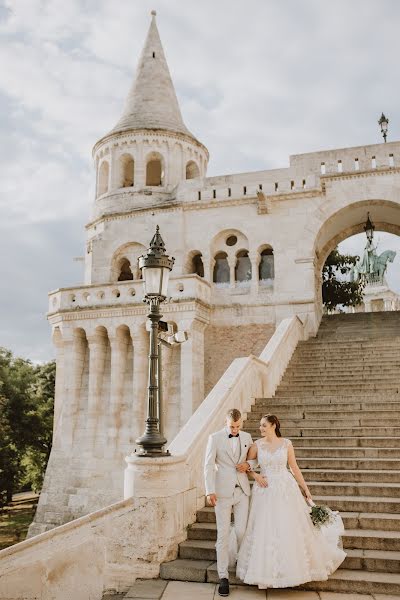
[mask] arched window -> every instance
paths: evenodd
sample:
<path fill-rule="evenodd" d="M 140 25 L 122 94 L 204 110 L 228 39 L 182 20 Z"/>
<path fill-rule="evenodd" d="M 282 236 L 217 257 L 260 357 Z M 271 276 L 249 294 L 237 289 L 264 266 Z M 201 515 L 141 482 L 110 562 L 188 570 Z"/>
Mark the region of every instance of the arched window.
<path fill-rule="evenodd" d="M 252 272 L 251 263 L 248 254 L 248 250 L 242 250 L 237 253 L 237 257 L 235 269 L 235 280 L 238 282 L 247 282 L 251 280 L 252 276 Z"/>
<path fill-rule="evenodd" d="M 109 165 L 108 161 L 105 160 L 101 163 L 99 171 L 98 188 L 98 195 L 102 195 L 108 191 L 109 177 Z"/>
<path fill-rule="evenodd" d="M 265 248 L 261 253 L 260 261 L 259 266 L 259 280 L 261 281 L 274 280 L 274 257 L 272 248 Z"/>
<path fill-rule="evenodd" d="M 204 267 L 202 259 L 202 255 L 200 253 L 196 254 L 192 257 L 192 273 L 194 273 L 201 277 L 204 277 Z"/>
<path fill-rule="evenodd" d="M 189 161 L 186 165 L 186 179 L 192 179 L 196 178 L 200 176 L 200 173 L 198 165 L 193 161 Z"/>
<path fill-rule="evenodd" d="M 124 257 L 121 261 L 120 266 L 120 272 L 118 277 L 118 281 L 124 281 L 133 280 L 133 274 L 131 269 L 131 265 L 129 260 L 125 258 Z"/>
<path fill-rule="evenodd" d="M 226 252 L 219 252 L 215 257 L 215 262 L 213 274 L 213 279 L 214 283 L 221 284 L 225 284 L 230 282 L 230 271 Z"/>
<path fill-rule="evenodd" d="M 146 166 L 146 186 L 159 186 L 163 185 L 164 174 L 163 171 L 163 163 L 161 155 L 157 153 L 152 153 L 148 158 Z"/>
<path fill-rule="evenodd" d="M 129 154 L 123 154 L 120 158 L 120 166 L 119 170 L 120 176 L 119 187 L 132 187 L 134 184 L 134 161 L 133 157 Z"/>

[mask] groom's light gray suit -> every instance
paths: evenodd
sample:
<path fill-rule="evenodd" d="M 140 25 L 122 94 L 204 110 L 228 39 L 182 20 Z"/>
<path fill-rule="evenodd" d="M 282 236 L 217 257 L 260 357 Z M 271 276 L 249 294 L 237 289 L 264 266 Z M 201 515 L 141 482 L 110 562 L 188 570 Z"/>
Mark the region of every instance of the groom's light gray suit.
<path fill-rule="evenodd" d="M 236 465 L 246 461 L 247 453 L 253 441 L 249 433 L 240 431 L 237 440 L 229 438 L 229 430 L 225 428 L 209 436 L 206 453 L 204 470 L 206 494 L 217 494 L 217 503 L 215 509 L 217 528 L 217 541 L 216 545 L 218 574 L 220 578 L 228 578 L 229 552 L 229 538 L 232 506 L 234 513 L 234 521 L 238 545 L 240 545 L 245 532 L 247 522 L 250 490 L 250 485 L 246 473 L 241 473 L 236 470 Z"/>

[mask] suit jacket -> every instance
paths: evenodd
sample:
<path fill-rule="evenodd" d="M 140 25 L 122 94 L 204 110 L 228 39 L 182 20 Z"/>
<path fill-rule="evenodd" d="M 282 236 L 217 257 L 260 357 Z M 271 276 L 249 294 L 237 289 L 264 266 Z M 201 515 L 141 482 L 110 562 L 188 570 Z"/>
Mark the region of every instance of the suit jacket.
<path fill-rule="evenodd" d="M 206 452 L 204 470 L 206 493 L 208 495 L 214 493 L 219 497 L 229 498 L 233 496 L 235 487 L 238 484 L 246 495 L 250 495 L 250 484 L 246 473 L 241 473 L 236 470 L 236 464 L 243 462 L 246 460 L 248 450 L 252 444 L 252 439 L 249 433 L 239 431 L 240 451 L 239 460 L 236 462 L 234 458 L 232 448 L 226 428 L 225 428 L 209 436 Z"/>

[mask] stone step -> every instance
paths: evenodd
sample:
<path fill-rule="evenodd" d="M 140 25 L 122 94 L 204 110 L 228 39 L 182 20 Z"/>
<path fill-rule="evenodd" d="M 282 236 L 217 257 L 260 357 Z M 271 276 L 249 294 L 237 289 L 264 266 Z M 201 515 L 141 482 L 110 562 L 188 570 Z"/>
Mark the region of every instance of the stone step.
<path fill-rule="evenodd" d="M 306 468 L 301 471 L 306 481 L 312 480 L 320 482 L 341 482 L 345 481 L 349 483 L 375 483 L 379 480 L 379 484 L 387 483 L 400 484 L 400 470 L 382 470 L 378 471 L 359 469 L 347 469 L 346 471 L 333 469 L 328 469 Z"/>
<path fill-rule="evenodd" d="M 298 460 L 309 458 L 311 460 L 316 460 L 333 459 L 337 458 L 350 461 L 356 459 L 372 460 L 377 459 L 385 461 L 387 459 L 397 461 L 399 454 L 399 448 L 360 448 L 338 447 L 334 448 L 330 447 L 299 447 L 296 443 L 296 456 Z"/>
<path fill-rule="evenodd" d="M 281 432 L 284 437 L 301 437 L 305 438 L 310 437 L 321 437 L 325 436 L 344 437 L 350 437 L 354 436 L 358 438 L 369 437 L 374 436 L 378 437 L 386 435 L 393 437 L 400 437 L 400 427 L 392 426 L 394 427 L 374 427 L 370 426 L 354 427 L 344 427 L 340 428 L 336 427 L 308 427 L 304 425 L 300 427 L 282 427 Z M 246 430 L 259 436 L 258 428 L 246 426 Z"/>
<path fill-rule="evenodd" d="M 279 412 L 279 417 L 281 424 L 281 429 L 301 427 L 324 429 L 331 427 L 335 428 L 340 427 L 361 427 L 361 428 L 374 426 L 382 428 L 389 428 L 398 427 L 400 433 L 400 413 L 396 411 L 395 416 L 389 417 L 373 417 L 363 416 L 359 413 L 360 417 L 353 416 L 333 418 L 322 411 L 313 418 L 304 416 L 299 418 L 294 417 L 290 419 L 286 418 Z M 246 421 L 246 428 L 251 429 L 256 429 L 259 427 L 260 417 L 256 414 L 250 413 Z"/>
<path fill-rule="evenodd" d="M 338 381 L 335 383 L 322 383 L 318 386 L 313 382 L 282 383 L 279 387 L 280 392 L 293 395 L 301 392 L 314 394 L 317 391 L 320 395 L 322 391 L 325 394 L 336 394 L 343 393 L 345 390 L 352 391 L 362 392 L 363 390 L 372 393 L 376 390 L 378 390 L 382 393 L 386 390 L 392 393 L 399 393 L 400 387 L 398 384 L 394 385 L 390 383 L 381 382 L 381 383 L 370 382 L 349 384 L 349 383 Z"/>
<path fill-rule="evenodd" d="M 328 407 L 316 407 L 312 409 L 307 409 L 300 407 L 295 407 L 285 408 L 272 406 L 271 408 L 278 409 L 280 421 L 283 422 L 287 419 L 297 420 L 301 419 L 310 420 L 322 418 L 339 420 L 337 419 L 345 420 L 358 418 L 359 419 L 367 419 L 371 422 L 381 420 L 385 420 L 392 422 L 393 418 L 400 420 L 400 401 L 397 409 L 387 410 L 378 410 L 363 408 L 359 408 L 356 410 L 333 410 Z M 250 422 L 255 420 L 258 422 L 265 413 L 265 410 L 259 410 L 259 407 L 253 406 L 246 420 L 246 425 Z"/>
<path fill-rule="evenodd" d="M 377 550 L 393 551 L 400 552 L 400 532 L 394 531 L 352 529 L 346 531 L 342 537 L 344 549 Z M 191 532 L 200 535 L 202 532 L 211 537 L 196 539 L 189 539 L 179 545 L 179 557 L 186 559 L 216 560 L 216 551 L 215 547 L 216 533 L 216 529 L 209 527 L 198 527 Z"/>
<path fill-rule="evenodd" d="M 400 514 L 400 497 L 396 496 L 397 497 L 362 496 L 340 495 L 326 495 L 313 494 L 313 499 L 316 504 L 321 504 L 328 505 L 331 509 L 340 511 L 341 513 L 346 512 L 375 513 Z"/>
<path fill-rule="evenodd" d="M 293 436 L 290 438 L 296 450 L 301 447 L 312 447 L 316 448 L 321 447 L 331 447 L 366 448 L 395 449 L 400 448 L 400 437 L 387 437 L 383 436 L 369 437 L 361 437 L 359 438 L 354 436 L 342 437 L 321 436 L 309 437 Z M 255 440 L 260 437 L 259 431 L 252 436 Z"/>
<path fill-rule="evenodd" d="M 369 391 L 357 392 L 343 392 L 342 390 L 334 392 L 326 392 L 322 390 L 310 390 L 296 393 L 296 394 L 280 391 L 279 388 L 273 398 L 278 402 L 283 401 L 301 404 L 307 400 L 315 402 L 339 403 L 348 402 L 349 404 L 357 402 L 371 403 L 375 403 L 379 405 L 383 402 L 398 401 L 400 398 L 398 391 L 390 392 Z M 270 398 L 265 398 L 264 400 L 270 400 Z"/>
<path fill-rule="evenodd" d="M 342 592 L 366 594 L 373 593 L 400 594 L 400 577 L 397 572 L 385 572 L 345 568 L 340 568 L 325 582 L 312 582 L 302 585 L 301 589 L 320 591 Z M 163 579 L 183 581 L 188 581 L 218 583 L 219 581 L 216 564 L 207 560 L 193 560 L 180 558 L 161 565 L 160 575 Z M 365 563 L 372 567 L 374 560 L 378 560 L 380 565 L 386 559 L 392 565 L 397 559 L 385 558 L 382 552 L 361 550 L 357 551 L 349 551 L 349 557 L 345 559 L 343 567 L 350 557 L 358 565 Z M 230 570 L 229 580 L 231 584 L 242 585 L 241 581 L 236 578 L 234 570 Z M 252 586 L 245 586 L 254 589 Z"/>
<path fill-rule="evenodd" d="M 348 384 L 352 386 L 357 385 L 370 385 L 375 387 L 381 384 L 393 384 L 394 388 L 399 381 L 399 370 L 396 366 L 396 370 L 386 374 L 381 373 L 377 374 L 347 373 L 332 373 L 327 371 L 324 373 L 315 372 L 310 368 L 307 373 L 285 374 L 283 381 L 284 385 L 296 385 L 304 382 L 318 386 L 336 384 L 338 381 L 342 385 Z"/>
<path fill-rule="evenodd" d="M 338 470 L 341 472 L 349 470 L 365 471 L 372 473 L 376 481 L 378 476 L 383 470 L 400 472 L 400 450 L 397 458 L 372 458 L 368 459 L 362 458 L 334 458 L 329 455 L 329 458 L 323 457 L 307 457 L 299 456 L 299 452 L 296 452 L 297 462 L 301 469 L 314 469 L 325 470 L 329 469 Z"/>
<path fill-rule="evenodd" d="M 371 411 L 375 409 L 378 413 L 383 410 L 394 411 L 400 410 L 400 400 L 398 394 L 391 400 L 383 400 L 381 401 L 375 400 L 373 396 L 370 399 L 366 398 L 361 403 L 359 397 L 350 397 L 345 403 L 340 397 L 334 396 L 321 397 L 313 396 L 309 398 L 304 397 L 300 399 L 295 397 L 276 397 L 264 399 L 256 399 L 249 413 L 258 411 L 264 413 L 266 409 L 273 408 L 277 410 L 281 410 L 317 411 L 321 410 L 342 412 L 347 411 Z"/>
<path fill-rule="evenodd" d="M 385 531 L 395 531 L 400 532 L 400 514 L 376 513 L 340 512 L 346 529 L 380 530 Z M 188 528 L 188 539 L 216 539 L 216 531 L 215 512 L 212 507 L 205 507 L 197 512 L 196 522 Z"/>
<path fill-rule="evenodd" d="M 344 481 L 340 482 L 328 482 L 307 480 L 308 486 L 313 496 L 360 496 L 377 497 L 400 498 L 400 484 L 396 483 L 368 483 Z"/>

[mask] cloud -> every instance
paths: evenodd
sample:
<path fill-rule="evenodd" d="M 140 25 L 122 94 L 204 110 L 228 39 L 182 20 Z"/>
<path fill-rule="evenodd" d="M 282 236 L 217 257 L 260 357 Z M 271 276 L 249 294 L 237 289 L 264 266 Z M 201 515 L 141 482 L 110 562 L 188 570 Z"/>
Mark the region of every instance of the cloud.
<path fill-rule="evenodd" d="M 2 184 L 0 192 L 2 256 L 8 257 L 1 265 L 1 342 L 31 358 L 51 356 L 48 327 L 44 318 L 48 289 L 81 282 L 83 277 L 70 258 L 83 253 L 85 223 L 89 218 L 94 192 L 94 172 L 90 153 L 95 142 L 115 125 L 119 117 L 147 31 L 150 9 L 158 10 L 158 24 L 185 122 L 190 129 L 210 150 L 209 175 L 288 166 L 289 154 L 373 143 L 381 140 L 377 122 L 382 109 L 390 118 L 389 140 L 400 138 L 400 120 L 396 120 L 400 84 L 396 78 L 400 41 L 397 30 L 400 16 L 400 3 L 396 0 L 362 0 L 323 2 L 318 0 L 216 1 L 146 0 L 139 2 L 128 0 L 5 0 L 0 8 L 0 59 L 6 67 L 0 70 L 0 108 Z M 395 263 L 391 268 L 399 281 Z"/>

